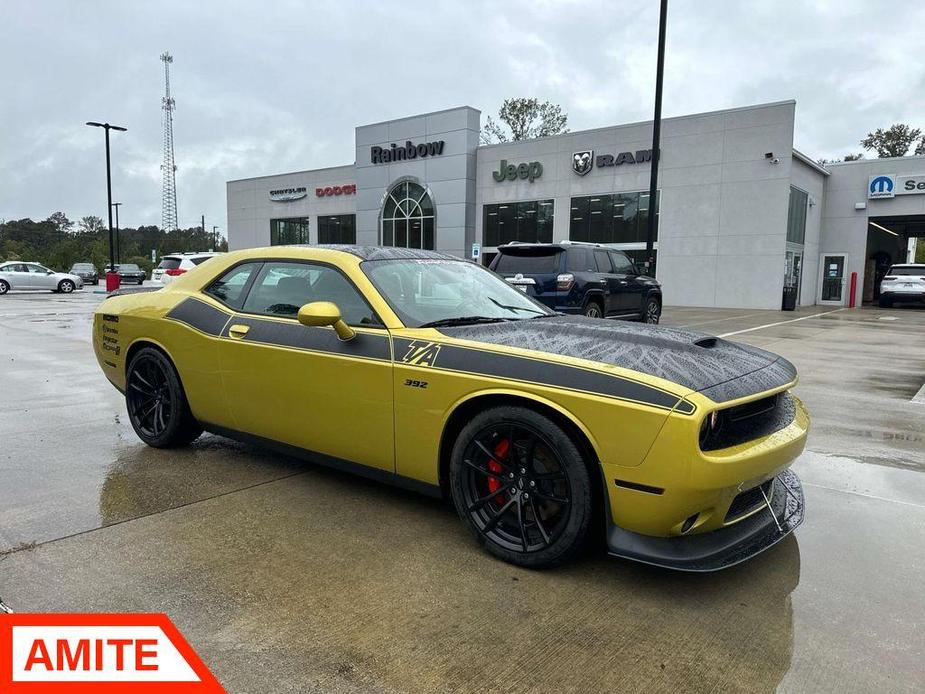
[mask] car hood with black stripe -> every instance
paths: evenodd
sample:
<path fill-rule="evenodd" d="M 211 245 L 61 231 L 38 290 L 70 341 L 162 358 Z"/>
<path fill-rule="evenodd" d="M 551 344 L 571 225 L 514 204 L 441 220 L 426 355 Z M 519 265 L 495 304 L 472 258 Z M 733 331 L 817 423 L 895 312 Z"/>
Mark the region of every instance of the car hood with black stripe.
<path fill-rule="evenodd" d="M 552 316 L 506 322 L 442 328 L 438 330 L 446 336 L 463 340 L 525 349 L 548 354 L 578 358 L 615 366 L 663 379 L 701 393 L 716 402 L 723 402 L 759 393 L 791 383 L 796 377 L 796 369 L 789 361 L 767 351 L 692 331 L 666 327 L 572 316 Z"/>

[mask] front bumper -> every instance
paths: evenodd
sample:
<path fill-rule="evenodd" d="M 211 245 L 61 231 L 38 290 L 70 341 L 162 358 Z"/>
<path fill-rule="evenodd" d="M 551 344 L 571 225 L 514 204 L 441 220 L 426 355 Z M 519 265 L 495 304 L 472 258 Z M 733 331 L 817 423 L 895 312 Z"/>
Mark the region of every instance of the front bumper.
<path fill-rule="evenodd" d="M 770 501 L 762 510 L 742 520 L 711 532 L 693 535 L 670 537 L 655 537 L 632 532 L 610 523 L 607 532 L 608 551 L 612 555 L 676 570 L 695 572 L 717 571 L 745 561 L 769 548 L 784 538 L 804 521 L 804 500 L 801 482 L 796 474 L 788 469 L 777 475 Z"/>

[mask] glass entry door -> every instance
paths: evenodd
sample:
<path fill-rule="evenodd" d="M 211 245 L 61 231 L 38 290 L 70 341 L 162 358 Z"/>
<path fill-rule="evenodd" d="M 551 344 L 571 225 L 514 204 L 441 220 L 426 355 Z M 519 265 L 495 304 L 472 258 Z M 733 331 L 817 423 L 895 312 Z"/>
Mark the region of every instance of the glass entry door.
<path fill-rule="evenodd" d="M 799 251 L 786 251 L 786 265 L 784 287 L 795 294 L 795 303 L 799 306 L 799 294 L 801 282 L 802 262 L 803 253 Z"/>
<path fill-rule="evenodd" d="M 822 260 L 820 290 L 820 303 L 843 305 L 845 293 L 845 276 L 846 254 L 824 254 Z"/>

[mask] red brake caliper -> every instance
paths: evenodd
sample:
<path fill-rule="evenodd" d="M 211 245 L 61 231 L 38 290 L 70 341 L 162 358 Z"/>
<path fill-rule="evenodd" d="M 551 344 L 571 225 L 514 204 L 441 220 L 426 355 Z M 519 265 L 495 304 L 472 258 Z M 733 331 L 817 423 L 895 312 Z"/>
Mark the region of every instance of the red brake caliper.
<path fill-rule="evenodd" d="M 495 447 L 493 452 L 496 458 L 502 460 L 508 456 L 510 443 L 508 439 L 502 439 Z M 488 486 L 489 492 L 494 492 L 500 489 L 503 483 L 498 477 L 488 477 Z M 487 467 L 489 471 L 500 476 L 503 472 L 503 467 L 493 460 L 489 460 Z M 500 505 L 504 504 L 505 500 L 503 494 L 493 498 L 494 502 Z"/>

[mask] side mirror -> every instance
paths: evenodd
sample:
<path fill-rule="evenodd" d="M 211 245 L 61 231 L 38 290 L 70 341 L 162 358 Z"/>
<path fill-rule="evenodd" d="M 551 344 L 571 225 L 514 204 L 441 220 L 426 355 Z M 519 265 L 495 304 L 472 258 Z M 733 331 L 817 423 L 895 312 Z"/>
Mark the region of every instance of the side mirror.
<path fill-rule="evenodd" d="M 54 271 L 48 270 L 46 271 L 46 275 L 51 275 L 55 274 Z"/>
<path fill-rule="evenodd" d="M 298 319 L 301 324 L 309 327 L 332 326 L 340 340 L 347 341 L 355 337 L 356 332 L 343 321 L 338 307 L 334 303 L 321 301 L 306 304 L 298 310 Z"/>

